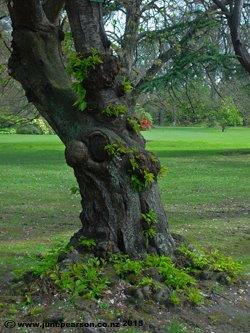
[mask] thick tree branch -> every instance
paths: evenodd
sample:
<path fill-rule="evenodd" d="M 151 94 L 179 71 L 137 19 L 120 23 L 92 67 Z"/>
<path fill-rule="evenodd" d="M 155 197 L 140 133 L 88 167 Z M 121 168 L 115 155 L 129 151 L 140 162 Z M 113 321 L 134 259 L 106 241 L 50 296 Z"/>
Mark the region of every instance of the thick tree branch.
<path fill-rule="evenodd" d="M 250 54 L 247 48 L 244 44 L 241 39 L 240 32 L 240 25 L 243 6 L 243 0 L 235 0 L 234 3 L 230 17 L 227 18 L 230 30 L 232 41 L 234 47 L 235 53 L 239 61 L 248 73 L 250 73 Z"/>
<path fill-rule="evenodd" d="M 66 9 L 70 24 L 74 40 L 75 46 L 77 51 L 83 53 L 88 53 L 93 48 L 97 49 L 101 52 L 105 52 L 109 49 L 110 43 L 108 39 L 104 29 L 102 7 L 101 3 L 93 2 L 86 0 L 68 0 L 66 4 Z"/>
<path fill-rule="evenodd" d="M 221 9 L 223 13 L 226 17 L 230 31 L 232 41 L 235 53 L 239 61 L 248 73 L 250 73 L 250 54 L 246 46 L 242 41 L 240 34 L 240 28 L 242 12 L 244 5 L 244 1 L 242 0 L 232 0 L 227 2 L 230 6 L 230 11 L 227 9 L 225 5 L 222 5 L 221 1 L 217 0 L 213 0 L 214 3 Z"/>
<path fill-rule="evenodd" d="M 167 62 L 170 61 L 175 54 L 175 49 L 171 48 L 161 53 L 160 53 L 157 59 L 153 63 L 151 67 L 147 70 L 145 74 L 136 85 L 134 91 L 134 95 L 136 96 L 141 86 L 142 86 L 147 82 L 154 78 L 156 74 L 160 71 Z M 188 31 L 183 37 L 179 43 L 182 49 L 186 48 L 190 39 L 196 34 L 197 28 L 195 23 L 199 21 L 201 17 L 197 17 L 197 19 L 192 22 L 192 27 Z M 218 7 L 226 13 L 228 12 L 230 14 L 226 6 L 231 2 L 228 0 L 223 1 L 213 0 L 214 4 L 207 8 L 203 15 L 209 15 L 215 11 Z M 246 48 L 244 48 L 242 44 L 241 44 L 236 47 L 238 55 L 241 54 L 241 56 L 245 60 L 241 60 L 245 67 L 248 67 L 247 52 Z M 238 4 L 237 9 L 238 15 L 234 18 L 235 22 L 237 17 L 238 24 L 240 21 L 239 14 L 240 10 L 240 6 Z M 141 39 L 147 35 L 147 32 L 143 32 L 139 36 Z M 235 35 L 239 36 L 239 30 L 235 31 Z M 163 33 L 164 29 L 160 31 Z M 150 4 L 154 3 L 152 1 Z M 236 11 L 236 7 L 234 10 Z M 155 32 L 150 32 L 153 33 Z"/>
<path fill-rule="evenodd" d="M 230 13 L 226 6 L 227 4 L 227 2 L 223 2 L 219 0 L 213 0 L 213 1 L 218 8 L 222 10 L 221 11 L 227 16 L 230 16 Z"/>
<path fill-rule="evenodd" d="M 73 105 L 75 101 L 75 96 L 72 90 L 70 81 L 65 71 L 64 66 L 61 60 L 59 49 L 58 28 L 51 24 L 47 19 L 43 11 L 40 1 L 32 0 L 23 0 L 20 4 L 20 0 L 11 0 L 8 5 L 13 27 L 12 53 L 9 62 L 9 69 L 11 76 L 21 83 L 26 93 L 28 99 L 46 119 L 61 139 L 65 144 L 77 131 L 73 126 L 80 116 L 76 109 Z"/>
<path fill-rule="evenodd" d="M 145 74 L 136 85 L 134 92 L 135 96 L 139 91 L 139 90 L 144 84 L 148 82 L 155 77 L 155 76 L 162 68 L 168 61 L 170 61 L 174 54 L 174 50 L 175 49 L 171 48 L 166 51 L 160 54 L 158 58 L 154 61 L 150 68 L 147 70 Z"/>
<path fill-rule="evenodd" d="M 142 0 L 134 0 L 132 7 L 131 4 L 125 5 L 126 11 L 126 19 L 125 30 L 121 45 L 123 55 L 122 59 L 124 71 L 129 78 L 130 76 L 134 61 L 134 55 L 137 47 L 138 35 L 140 21 L 141 13 L 140 14 Z"/>
<path fill-rule="evenodd" d="M 54 23 L 58 23 L 58 20 L 60 13 L 64 6 L 67 0 L 45 0 L 43 5 L 44 11 L 46 15 L 50 22 Z"/>
<path fill-rule="evenodd" d="M 43 10 L 42 6 L 40 1 L 33 0 L 29 0 L 17 1 L 13 0 L 15 1 L 8 1 L 8 7 L 11 17 L 13 25 L 13 29 L 14 28 L 18 26 L 26 27 L 30 29 L 34 29 L 40 26 L 44 26 L 48 24 L 48 21 Z"/>
<path fill-rule="evenodd" d="M 162 69 L 164 65 L 172 59 L 176 53 L 176 51 L 175 47 L 171 47 L 170 49 L 159 54 L 158 58 L 154 61 L 151 67 L 147 70 L 145 74 L 137 84 L 135 89 L 134 90 L 134 94 L 136 95 L 139 91 L 142 86 L 146 83 L 153 79 L 158 72 Z M 201 18 L 199 18 L 193 22 L 192 26 L 186 33 L 182 38 L 178 44 L 181 48 L 182 52 L 185 52 L 187 48 L 188 44 L 188 43 L 195 35 L 199 29 L 198 26 L 200 25 L 194 24 Z"/>
<path fill-rule="evenodd" d="M 157 0 L 153 0 L 151 1 L 142 7 L 141 12 L 141 14 L 151 9 L 156 9 L 160 11 L 163 7 L 159 7 L 157 4 Z"/>

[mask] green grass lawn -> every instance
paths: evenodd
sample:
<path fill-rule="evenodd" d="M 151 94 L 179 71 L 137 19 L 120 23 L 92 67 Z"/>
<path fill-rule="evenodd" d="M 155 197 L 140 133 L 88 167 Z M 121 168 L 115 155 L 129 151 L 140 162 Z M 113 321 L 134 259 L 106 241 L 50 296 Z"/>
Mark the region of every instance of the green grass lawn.
<path fill-rule="evenodd" d="M 159 128 L 144 134 L 148 142 L 148 149 L 153 151 L 160 157 L 162 164 L 168 168 L 168 173 L 161 178 L 160 183 L 162 196 L 169 219 L 171 230 L 182 234 L 194 242 L 198 241 L 206 245 L 215 247 L 241 260 L 247 270 L 250 265 L 249 231 L 250 181 L 250 129 L 244 128 L 236 128 L 228 129 L 223 133 L 216 129 L 198 128 Z M 70 188 L 75 185 L 75 181 L 72 170 L 66 166 L 64 159 L 64 149 L 58 138 L 54 136 L 0 135 L 0 264 L 4 270 L 32 265 L 33 259 L 31 255 L 44 251 L 58 240 L 68 238 L 81 226 L 78 217 L 80 210 L 80 198 L 70 194 Z"/>

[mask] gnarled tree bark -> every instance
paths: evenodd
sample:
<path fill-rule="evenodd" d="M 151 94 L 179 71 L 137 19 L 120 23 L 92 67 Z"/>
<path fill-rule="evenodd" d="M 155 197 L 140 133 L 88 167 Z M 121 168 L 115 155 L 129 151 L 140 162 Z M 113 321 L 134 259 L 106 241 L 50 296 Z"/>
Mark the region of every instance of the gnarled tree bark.
<path fill-rule="evenodd" d="M 85 82 L 87 109 L 83 112 L 79 111 L 75 105 L 76 97 L 72 90 L 70 80 L 66 72 L 60 56 L 60 35 L 55 21 L 57 11 L 61 8 L 51 6 L 53 2 L 46 6 L 45 11 L 41 1 L 31 0 L 24 0 L 21 5 L 19 0 L 9 1 L 9 9 L 13 25 L 13 51 L 9 63 L 11 75 L 21 83 L 25 90 L 29 101 L 33 103 L 50 124 L 66 146 L 65 155 L 67 163 L 72 167 L 79 185 L 82 198 L 82 212 L 80 216 L 82 223 L 82 228 L 71 238 L 71 244 L 77 247 L 79 242 L 82 237 L 94 239 L 96 243 L 94 251 L 97 255 L 104 256 L 109 252 L 123 252 L 138 258 L 148 252 L 163 254 L 171 254 L 173 247 L 173 241 L 168 229 L 167 219 L 161 202 L 158 187 L 156 181 L 143 191 L 138 192 L 131 187 L 129 168 L 130 153 L 119 156 L 109 156 L 105 150 L 105 145 L 117 142 L 121 143 L 128 148 L 136 149 L 142 166 L 157 176 L 159 169 L 159 163 L 146 151 L 143 137 L 132 130 L 127 121 L 127 115 L 109 118 L 102 114 L 102 110 L 109 105 L 126 104 L 126 96 L 121 91 L 118 76 L 121 66 L 116 58 L 110 53 L 108 40 L 104 31 L 102 20 L 101 5 L 88 0 L 67 0 L 66 8 L 72 31 L 76 49 L 83 57 L 89 56 L 92 48 L 97 49 L 102 59 L 102 63 L 89 71 L 88 76 Z M 151 209 L 155 211 L 157 218 L 155 226 L 156 235 L 147 241 L 144 234 L 145 226 L 141 215 Z M 48 14 L 48 7 L 53 11 Z"/>

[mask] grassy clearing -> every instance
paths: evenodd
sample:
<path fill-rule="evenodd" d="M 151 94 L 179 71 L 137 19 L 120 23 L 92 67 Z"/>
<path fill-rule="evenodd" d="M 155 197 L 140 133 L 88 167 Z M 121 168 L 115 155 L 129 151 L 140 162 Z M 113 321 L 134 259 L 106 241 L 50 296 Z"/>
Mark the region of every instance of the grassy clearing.
<path fill-rule="evenodd" d="M 242 260 L 246 270 L 250 267 L 248 234 L 250 191 L 249 167 L 250 157 L 250 129 L 240 128 L 229 129 L 224 133 L 214 129 L 194 128 L 160 128 L 145 133 L 149 149 L 157 153 L 161 160 L 162 164 L 168 168 L 168 173 L 162 177 L 160 184 L 163 198 L 169 218 L 170 224 L 172 230 L 183 234 L 193 241 L 199 241 L 207 245 L 215 246 L 224 252 Z M 55 136 L 0 135 L 0 265 L 5 270 L 31 264 L 32 259 L 29 255 L 43 252 L 59 239 L 69 238 L 80 226 L 78 215 L 80 211 L 79 198 L 70 194 L 70 188 L 76 183 L 71 169 L 67 167 L 64 161 L 63 146 Z"/>
<path fill-rule="evenodd" d="M 250 159 L 250 129 L 244 128 L 232 128 L 223 133 L 215 129 L 195 128 L 161 128 L 145 133 L 149 149 L 157 153 L 163 165 L 167 167 L 169 172 L 160 181 L 162 196 L 169 218 L 171 229 L 186 236 L 191 240 L 201 242 L 205 245 L 215 246 L 223 252 L 231 255 L 243 261 L 246 270 L 250 269 L 249 252 L 249 225 L 250 179 L 249 175 Z"/>

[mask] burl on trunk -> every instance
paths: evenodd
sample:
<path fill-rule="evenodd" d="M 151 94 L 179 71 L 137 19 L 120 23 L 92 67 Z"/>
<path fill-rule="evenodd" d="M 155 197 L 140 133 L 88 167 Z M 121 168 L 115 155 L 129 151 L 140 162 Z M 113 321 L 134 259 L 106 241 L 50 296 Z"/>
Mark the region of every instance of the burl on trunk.
<path fill-rule="evenodd" d="M 65 154 L 67 163 L 72 167 L 79 185 L 82 201 L 82 211 L 81 215 L 82 227 L 71 239 L 71 244 L 76 246 L 81 239 L 94 239 L 96 244 L 94 251 L 97 255 L 104 256 L 109 252 L 123 252 L 135 257 L 140 257 L 147 253 L 171 254 L 173 246 L 173 241 L 168 229 L 167 219 L 160 198 L 157 183 L 157 178 L 160 168 L 158 158 L 145 150 L 145 141 L 138 131 L 136 121 L 132 116 L 132 110 L 127 106 L 126 93 L 121 81 L 121 66 L 117 58 L 111 54 L 109 42 L 103 28 L 101 5 L 87 0 L 68 0 L 66 7 L 79 62 L 92 59 L 94 53 L 98 60 L 97 64 L 87 67 L 87 76 L 79 83 L 84 89 L 86 107 L 84 111 L 80 111 L 76 103 L 79 98 L 72 89 L 72 84 L 63 64 L 60 50 L 61 38 L 57 25 L 58 5 L 52 10 L 42 6 L 40 1 L 30 0 L 21 1 L 16 0 L 9 2 L 9 9 L 13 25 L 13 50 L 9 65 L 11 75 L 21 83 L 26 92 L 27 97 L 47 120 L 66 146 Z"/>

